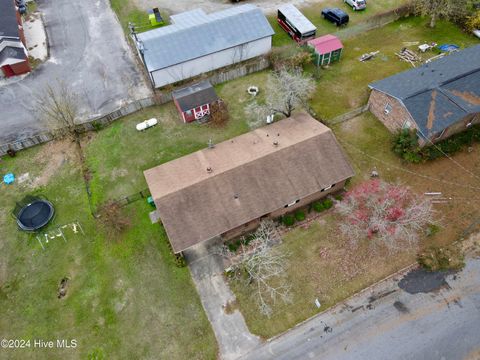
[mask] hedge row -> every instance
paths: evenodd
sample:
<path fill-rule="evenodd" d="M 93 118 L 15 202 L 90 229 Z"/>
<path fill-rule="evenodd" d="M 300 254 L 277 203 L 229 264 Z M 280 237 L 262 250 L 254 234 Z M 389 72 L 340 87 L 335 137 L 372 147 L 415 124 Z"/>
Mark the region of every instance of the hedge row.
<path fill-rule="evenodd" d="M 464 131 L 432 145 L 421 148 L 418 143 L 418 138 L 415 130 L 404 129 L 398 133 L 394 140 L 393 149 L 394 152 L 408 162 L 417 163 L 438 158 L 444 156 L 444 154 L 451 155 L 477 142 L 480 142 L 480 124 L 477 124 Z"/>

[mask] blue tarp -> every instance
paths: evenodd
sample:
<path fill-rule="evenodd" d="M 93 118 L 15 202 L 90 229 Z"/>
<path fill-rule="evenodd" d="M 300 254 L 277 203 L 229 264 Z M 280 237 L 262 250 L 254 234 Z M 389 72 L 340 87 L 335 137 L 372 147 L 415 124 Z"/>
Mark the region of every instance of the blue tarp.
<path fill-rule="evenodd" d="M 442 44 L 444 45 L 439 45 L 438 48 L 440 50 L 443 52 L 450 52 L 455 51 L 459 49 L 459 46 L 452 44 Z"/>
<path fill-rule="evenodd" d="M 13 173 L 9 173 L 5 175 L 3 179 L 4 183 L 8 185 L 8 184 L 12 184 L 14 182 L 15 178 L 14 174 Z"/>

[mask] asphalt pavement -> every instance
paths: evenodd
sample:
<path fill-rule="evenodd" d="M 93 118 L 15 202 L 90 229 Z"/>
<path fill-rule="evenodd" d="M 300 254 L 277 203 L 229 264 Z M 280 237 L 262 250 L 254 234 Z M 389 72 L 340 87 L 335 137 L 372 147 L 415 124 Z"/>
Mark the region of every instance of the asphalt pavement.
<path fill-rule="evenodd" d="M 128 46 L 123 32 L 107 0 L 37 0 L 38 8 L 44 15 L 46 31 L 50 47 L 50 58 L 30 74 L 24 77 L 0 81 L 0 144 L 27 137 L 45 127 L 35 108 L 36 99 L 44 90 L 47 85 L 55 87 L 61 81 L 68 85 L 77 96 L 81 121 L 107 114 L 133 100 L 144 98 L 150 95 L 150 90 L 145 82 L 140 70 L 135 62 L 134 55 Z"/>
<path fill-rule="evenodd" d="M 395 277 L 381 283 L 340 305 L 302 324 L 282 335 L 261 345 L 241 359 L 289 359 L 385 360 L 406 360 L 410 359 L 435 360 L 480 359 L 480 258 L 471 258 L 467 260 L 465 269 L 458 273 L 430 274 L 417 270 L 400 277 Z"/>

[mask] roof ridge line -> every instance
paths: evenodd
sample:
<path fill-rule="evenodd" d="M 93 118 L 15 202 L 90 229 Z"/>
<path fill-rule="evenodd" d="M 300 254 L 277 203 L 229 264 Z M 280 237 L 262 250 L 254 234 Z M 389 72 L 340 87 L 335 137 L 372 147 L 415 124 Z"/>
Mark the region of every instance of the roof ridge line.
<path fill-rule="evenodd" d="M 222 171 L 215 173 L 215 168 L 214 170 L 213 176 L 209 176 L 192 183 L 180 189 L 173 191 L 169 192 L 163 196 L 164 198 L 170 196 L 175 193 L 181 190 L 190 188 L 191 187 L 204 182 L 211 179 L 216 176 L 227 173 L 236 169 L 239 167 L 252 162 L 261 158 L 266 158 L 276 153 L 281 152 L 292 147 L 305 142 L 312 139 L 325 133 L 330 133 L 330 135 L 333 135 L 334 140 L 339 144 L 331 129 L 327 127 L 328 130 L 320 132 L 314 136 L 309 137 L 304 139 L 299 142 L 294 143 L 286 147 L 277 150 L 256 158 L 248 160 L 238 164 L 234 167 L 231 167 Z M 207 147 L 190 154 L 184 156 L 192 155 L 197 152 L 201 152 L 204 150 L 208 150 L 208 147 Z M 234 139 L 234 138 L 223 141 L 227 142 Z M 248 132 L 244 134 L 249 134 Z"/>

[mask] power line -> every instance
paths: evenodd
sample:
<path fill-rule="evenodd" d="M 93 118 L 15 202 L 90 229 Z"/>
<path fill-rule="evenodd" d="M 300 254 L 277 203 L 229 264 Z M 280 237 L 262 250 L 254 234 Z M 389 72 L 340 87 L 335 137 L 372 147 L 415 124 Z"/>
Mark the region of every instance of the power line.
<path fill-rule="evenodd" d="M 439 147 L 428 138 L 422 131 L 418 129 L 418 130 L 423 137 L 434 147 L 447 158 L 453 162 L 459 167 L 470 175 L 474 177 L 479 180 L 480 180 L 480 177 L 475 174 L 466 168 L 454 159 L 447 154 Z"/>
<path fill-rule="evenodd" d="M 368 154 L 362 150 L 351 144 L 347 142 L 342 139 L 338 139 L 341 143 L 348 146 L 352 148 L 358 152 L 372 159 L 390 167 L 392 167 L 401 171 L 420 177 L 434 181 L 440 182 L 446 184 L 478 191 L 480 190 L 480 187 L 473 186 L 454 182 L 436 178 L 426 175 L 407 169 L 400 167 L 396 165 L 392 164 Z"/>

